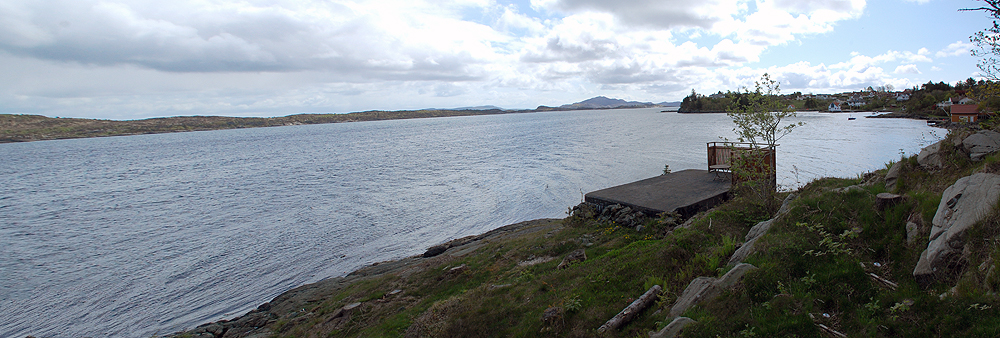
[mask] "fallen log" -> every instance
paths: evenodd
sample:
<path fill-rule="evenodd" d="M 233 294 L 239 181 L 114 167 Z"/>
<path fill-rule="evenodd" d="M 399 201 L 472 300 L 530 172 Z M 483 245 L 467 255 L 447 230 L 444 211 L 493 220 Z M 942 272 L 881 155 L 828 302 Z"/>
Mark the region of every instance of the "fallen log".
<path fill-rule="evenodd" d="M 615 330 L 634 319 L 636 315 L 637 315 L 654 303 L 662 289 L 659 285 L 655 285 L 615 316 L 596 330 L 600 333 L 603 333 L 609 330 Z"/>

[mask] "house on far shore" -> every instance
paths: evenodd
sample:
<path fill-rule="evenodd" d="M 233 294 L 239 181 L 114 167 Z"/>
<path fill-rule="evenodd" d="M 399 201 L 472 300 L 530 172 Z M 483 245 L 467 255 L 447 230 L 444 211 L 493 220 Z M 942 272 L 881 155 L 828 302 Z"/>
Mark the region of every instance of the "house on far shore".
<path fill-rule="evenodd" d="M 979 114 L 977 105 L 969 105 L 955 104 L 951 106 L 951 122 L 977 122 L 979 119 Z"/>
<path fill-rule="evenodd" d="M 910 94 L 906 93 L 901 93 L 895 97 L 896 101 L 906 101 L 910 99 Z"/>
<path fill-rule="evenodd" d="M 838 101 L 834 101 L 833 103 L 832 101 L 828 107 L 828 111 L 831 112 L 840 112 L 842 111 L 841 107 L 841 103 Z"/>
<path fill-rule="evenodd" d="M 953 98 L 948 98 L 948 99 L 937 104 L 937 107 L 940 108 L 945 108 L 950 107 L 954 104 L 955 104 L 952 99 Z"/>

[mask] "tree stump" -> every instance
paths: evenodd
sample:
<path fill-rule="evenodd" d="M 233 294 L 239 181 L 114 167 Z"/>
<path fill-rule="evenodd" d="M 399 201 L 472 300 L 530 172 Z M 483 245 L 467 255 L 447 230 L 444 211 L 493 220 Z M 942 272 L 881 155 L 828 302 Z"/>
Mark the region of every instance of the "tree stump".
<path fill-rule="evenodd" d="M 897 204 L 903 200 L 903 196 L 895 194 L 889 193 L 878 193 L 876 199 L 875 206 L 877 210 L 882 211 L 892 206 Z"/>

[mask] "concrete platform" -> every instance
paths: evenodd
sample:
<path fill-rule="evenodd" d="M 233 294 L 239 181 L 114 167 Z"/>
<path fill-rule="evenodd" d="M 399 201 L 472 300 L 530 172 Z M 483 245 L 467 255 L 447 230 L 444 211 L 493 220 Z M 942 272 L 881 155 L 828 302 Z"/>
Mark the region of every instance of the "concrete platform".
<path fill-rule="evenodd" d="M 654 215 L 668 211 L 674 211 L 685 217 L 690 217 L 698 212 L 712 207 L 728 199 L 731 185 L 729 174 L 718 174 L 704 170 L 690 169 L 588 193 L 585 196 L 585 201 L 604 206 L 615 204 L 620 204 L 643 212 L 649 215 Z"/>

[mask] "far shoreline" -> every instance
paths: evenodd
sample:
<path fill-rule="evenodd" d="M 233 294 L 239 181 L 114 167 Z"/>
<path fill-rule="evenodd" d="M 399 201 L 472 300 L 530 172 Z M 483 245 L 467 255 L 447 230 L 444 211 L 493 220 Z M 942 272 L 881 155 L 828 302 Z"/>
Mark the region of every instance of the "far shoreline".
<path fill-rule="evenodd" d="M 652 105 L 648 106 L 626 106 L 602 108 L 573 107 L 569 108 L 540 106 L 536 109 L 520 110 L 487 109 L 483 110 L 447 110 L 441 109 L 390 111 L 368 111 L 339 114 L 297 114 L 278 117 L 181 116 L 135 120 L 111 120 L 76 118 L 54 118 L 38 115 L 0 114 L 0 143 L 13 143 L 51 140 L 153 134 L 195 131 L 203 131 L 336 123 L 448 117 L 570 111 L 657 108 L 661 108 L 666 106 Z"/>

